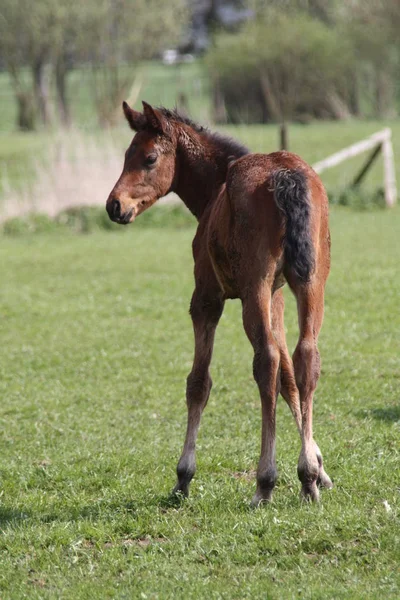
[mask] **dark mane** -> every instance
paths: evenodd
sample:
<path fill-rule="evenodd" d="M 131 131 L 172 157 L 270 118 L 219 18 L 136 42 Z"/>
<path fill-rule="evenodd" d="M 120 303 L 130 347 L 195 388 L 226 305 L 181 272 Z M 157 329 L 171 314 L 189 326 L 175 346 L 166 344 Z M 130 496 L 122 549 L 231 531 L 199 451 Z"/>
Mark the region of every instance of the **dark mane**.
<path fill-rule="evenodd" d="M 181 123 L 185 124 L 193 128 L 196 132 L 200 133 L 204 132 L 208 132 L 207 128 L 200 125 L 188 117 L 179 113 L 178 109 L 171 110 L 164 107 L 157 107 L 157 111 L 158 110 L 169 120 L 174 122 Z"/>
<path fill-rule="evenodd" d="M 176 109 L 171 110 L 164 107 L 158 107 L 158 110 L 169 120 L 178 123 L 182 123 L 189 126 L 198 133 L 206 136 L 214 142 L 216 146 L 228 156 L 238 158 L 250 153 L 250 150 L 242 144 L 229 136 L 216 132 L 212 132 L 207 128 L 197 123 L 185 115 L 180 114 L 178 110 Z"/>

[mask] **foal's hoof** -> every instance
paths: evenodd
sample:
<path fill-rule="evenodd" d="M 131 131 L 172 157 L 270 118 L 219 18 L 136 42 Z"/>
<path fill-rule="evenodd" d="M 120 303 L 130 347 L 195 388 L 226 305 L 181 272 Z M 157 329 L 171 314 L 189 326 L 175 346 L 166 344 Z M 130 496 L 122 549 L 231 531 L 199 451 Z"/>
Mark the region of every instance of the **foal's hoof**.
<path fill-rule="evenodd" d="M 321 487 L 329 489 L 333 488 L 333 484 L 330 478 L 324 469 L 322 455 L 316 443 L 314 442 L 317 459 L 319 467 L 318 477 L 317 478 L 317 483 L 318 487 Z"/>
<path fill-rule="evenodd" d="M 302 487 L 300 496 L 302 500 L 308 502 L 313 501 L 311 502 L 318 503 L 319 501 L 319 492 L 316 480 L 311 483 L 303 484 Z"/>
<path fill-rule="evenodd" d="M 181 498 L 184 499 L 189 497 L 189 486 L 178 482 L 173 489 L 171 493 L 171 497 Z"/>
<path fill-rule="evenodd" d="M 322 488 L 331 489 L 333 488 L 333 482 L 325 471 L 323 467 L 321 467 L 319 473 L 317 480 L 317 485 Z"/>
<path fill-rule="evenodd" d="M 258 508 L 260 505 L 265 504 L 271 502 L 272 498 L 272 490 L 265 494 L 258 491 L 256 492 L 251 501 L 250 506 L 252 508 Z"/>

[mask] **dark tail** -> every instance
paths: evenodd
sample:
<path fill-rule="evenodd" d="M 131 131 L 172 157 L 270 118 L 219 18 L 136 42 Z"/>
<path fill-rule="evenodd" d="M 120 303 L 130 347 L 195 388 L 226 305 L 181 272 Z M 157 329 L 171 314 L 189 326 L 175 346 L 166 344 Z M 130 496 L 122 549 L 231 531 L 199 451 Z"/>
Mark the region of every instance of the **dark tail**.
<path fill-rule="evenodd" d="M 275 202 L 285 218 L 285 229 L 284 242 L 285 261 L 287 265 L 301 282 L 308 282 L 314 269 L 314 250 L 311 237 L 310 225 L 311 211 L 306 177 L 304 173 L 298 170 L 279 170 L 273 176 L 273 185 Z"/>

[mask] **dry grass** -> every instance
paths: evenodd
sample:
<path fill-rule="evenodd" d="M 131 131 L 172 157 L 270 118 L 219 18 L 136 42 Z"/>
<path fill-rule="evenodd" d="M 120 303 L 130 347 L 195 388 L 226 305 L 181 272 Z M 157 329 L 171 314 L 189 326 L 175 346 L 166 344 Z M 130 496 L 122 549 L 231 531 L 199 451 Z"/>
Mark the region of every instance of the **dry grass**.
<path fill-rule="evenodd" d="M 0 223 L 15 217 L 20 217 L 30 213 L 41 213 L 53 217 L 65 209 L 78 206 L 104 206 L 107 196 L 121 173 L 123 162 L 123 151 L 120 144 L 116 143 L 111 135 L 98 138 L 88 136 L 76 130 L 56 134 L 41 158 L 32 159 L 34 175 L 31 181 L 18 188 L 11 186 L 7 177 L 3 175 L 1 182 L 2 188 L 1 193 L 3 197 L 0 210 Z M 171 194 L 166 201 L 170 202 L 175 199 Z"/>

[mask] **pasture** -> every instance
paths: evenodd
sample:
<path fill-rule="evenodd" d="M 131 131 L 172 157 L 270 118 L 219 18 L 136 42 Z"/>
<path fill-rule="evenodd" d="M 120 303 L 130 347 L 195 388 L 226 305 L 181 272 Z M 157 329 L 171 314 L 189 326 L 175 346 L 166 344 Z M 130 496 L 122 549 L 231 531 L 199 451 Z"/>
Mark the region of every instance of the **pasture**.
<path fill-rule="evenodd" d="M 335 488 L 323 492 L 320 506 L 300 504 L 296 468 L 300 442 L 286 404 L 279 399 L 277 421 L 277 455 L 279 478 L 272 504 L 253 511 L 249 508 L 259 450 L 260 414 L 258 392 L 251 373 L 252 350 L 242 329 L 240 303 L 228 302 L 217 332 L 212 369 L 214 388 L 202 421 L 198 447 L 198 469 L 188 501 L 178 506 L 169 500 L 186 425 L 185 382 L 192 361 L 192 332 L 188 309 L 193 284 L 191 246 L 195 226 L 156 228 L 140 226 L 140 221 L 121 232 L 99 232 L 80 236 L 64 232 L 1 238 L 0 342 L 0 442 L 0 598 L 306 598 L 399 598 L 399 468 L 400 278 L 399 210 L 358 212 L 334 207 L 331 212 L 332 269 L 327 288 L 325 321 L 320 338 L 322 373 L 314 404 L 314 430 Z M 297 330 L 294 303 L 287 289 L 286 322 L 290 347 L 294 346 Z"/>

